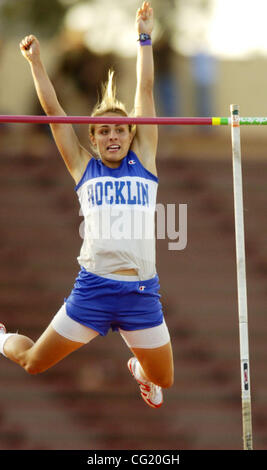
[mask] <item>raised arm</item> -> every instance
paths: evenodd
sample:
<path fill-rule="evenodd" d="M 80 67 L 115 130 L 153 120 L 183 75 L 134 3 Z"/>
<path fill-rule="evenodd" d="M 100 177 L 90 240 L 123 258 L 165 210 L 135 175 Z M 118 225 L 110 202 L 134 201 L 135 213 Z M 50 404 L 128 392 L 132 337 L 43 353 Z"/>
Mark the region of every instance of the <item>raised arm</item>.
<path fill-rule="evenodd" d="M 28 61 L 30 65 L 35 87 L 41 106 L 46 114 L 52 116 L 65 116 L 66 114 L 59 103 L 53 86 L 49 78 L 41 59 L 39 42 L 35 36 L 31 35 L 24 38 L 20 44 L 20 49 L 23 55 Z M 76 183 L 79 181 L 85 169 L 86 165 L 91 157 L 88 151 L 81 146 L 71 124 L 50 124 L 52 133 L 59 151 L 64 160 L 69 171 Z"/>
<path fill-rule="evenodd" d="M 136 71 L 137 75 L 137 81 L 135 99 L 135 116 L 144 117 L 153 117 L 156 115 L 153 91 L 154 83 L 154 67 L 153 52 L 151 40 L 142 41 L 142 34 L 151 36 L 153 28 L 153 10 L 149 2 L 144 2 L 141 8 L 137 9 L 136 20 L 136 28 L 139 39 L 138 45 Z M 137 131 L 133 146 L 133 150 L 137 151 L 145 167 L 151 172 L 156 173 L 156 166 L 155 159 L 157 150 L 158 138 L 158 129 L 156 125 L 142 125 L 137 127 Z"/>

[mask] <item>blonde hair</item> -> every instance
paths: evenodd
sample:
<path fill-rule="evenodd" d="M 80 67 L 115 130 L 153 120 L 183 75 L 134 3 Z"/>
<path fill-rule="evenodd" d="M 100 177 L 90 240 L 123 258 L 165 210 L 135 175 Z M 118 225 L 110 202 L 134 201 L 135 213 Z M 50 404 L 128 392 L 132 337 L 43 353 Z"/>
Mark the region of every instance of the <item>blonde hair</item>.
<path fill-rule="evenodd" d="M 93 109 L 91 116 L 101 116 L 109 112 L 113 112 L 122 116 L 127 117 L 128 115 L 125 105 L 116 98 L 116 85 L 114 79 L 114 71 L 109 69 L 108 76 L 108 81 L 102 84 L 101 91 L 101 100 L 99 100 Z M 89 128 L 89 135 L 94 135 L 95 125 L 90 123 Z M 132 131 L 132 126 L 129 124 L 129 130 Z"/>

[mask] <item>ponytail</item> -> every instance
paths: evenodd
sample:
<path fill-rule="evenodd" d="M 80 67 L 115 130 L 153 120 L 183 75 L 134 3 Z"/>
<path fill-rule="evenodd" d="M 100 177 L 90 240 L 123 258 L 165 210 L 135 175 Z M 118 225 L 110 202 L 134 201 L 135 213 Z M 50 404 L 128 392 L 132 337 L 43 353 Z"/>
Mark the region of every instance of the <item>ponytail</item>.
<path fill-rule="evenodd" d="M 109 69 L 108 76 L 108 80 L 103 84 L 101 88 L 101 99 L 97 103 L 94 108 L 91 115 L 92 117 L 97 116 L 101 116 L 109 112 L 112 112 L 120 115 L 125 117 L 129 116 L 123 103 L 116 99 L 116 85 L 114 79 L 114 71 Z M 89 135 L 94 135 L 95 128 L 94 124 L 89 124 Z M 132 128 L 130 125 L 130 132 Z"/>

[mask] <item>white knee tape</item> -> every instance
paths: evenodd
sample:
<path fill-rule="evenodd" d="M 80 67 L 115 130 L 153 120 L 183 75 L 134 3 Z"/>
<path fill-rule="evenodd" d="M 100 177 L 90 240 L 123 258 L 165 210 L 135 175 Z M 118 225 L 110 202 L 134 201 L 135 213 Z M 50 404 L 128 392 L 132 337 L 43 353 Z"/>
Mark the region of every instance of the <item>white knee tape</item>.
<path fill-rule="evenodd" d="M 0 353 L 1 353 L 6 357 L 7 357 L 5 353 L 4 352 L 4 345 L 7 339 L 12 336 L 16 335 L 18 333 L 8 333 L 4 334 L 1 334 L 0 337 Z"/>

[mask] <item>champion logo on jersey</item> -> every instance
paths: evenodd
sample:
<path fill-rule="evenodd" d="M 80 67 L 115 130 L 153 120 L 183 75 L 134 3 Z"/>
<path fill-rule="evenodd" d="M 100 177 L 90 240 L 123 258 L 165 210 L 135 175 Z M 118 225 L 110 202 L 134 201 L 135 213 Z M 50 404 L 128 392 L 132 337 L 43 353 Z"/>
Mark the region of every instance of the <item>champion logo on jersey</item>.
<path fill-rule="evenodd" d="M 136 161 L 134 160 L 129 160 L 128 164 L 132 165 L 136 164 Z"/>
<path fill-rule="evenodd" d="M 141 291 L 145 291 L 144 290 L 146 286 L 142 285 L 139 287 L 140 292 Z"/>

